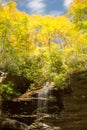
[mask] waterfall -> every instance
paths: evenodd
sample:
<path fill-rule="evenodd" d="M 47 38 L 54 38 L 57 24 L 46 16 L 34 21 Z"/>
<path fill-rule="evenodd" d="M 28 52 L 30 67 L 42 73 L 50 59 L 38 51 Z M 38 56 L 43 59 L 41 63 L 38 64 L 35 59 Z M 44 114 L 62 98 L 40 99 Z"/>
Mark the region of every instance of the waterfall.
<path fill-rule="evenodd" d="M 7 75 L 7 73 L 0 71 L 0 84 L 2 84 Z M 0 117 L 2 113 L 2 98 L 1 93 L 3 92 L 0 92 Z M 2 87 L 1 85 L 0 87 Z"/>
<path fill-rule="evenodd" d="M 39 114 L 42 113 L 47 113 L 48 111 L 48 101 L 51 95 L 51 91 L 50 93 L 51 88 L 55 85 L 54 84 L 53 82 L 46 82 L 43 86 L 43 87 L 39 93 L 38 96 L 38 109 L 37 109 Z"/>
<path fill-rule="evenodd" d="M 2 83 L 6 77 L 7 75 L 7 73 L 0 71 L 0 83 Z"/>

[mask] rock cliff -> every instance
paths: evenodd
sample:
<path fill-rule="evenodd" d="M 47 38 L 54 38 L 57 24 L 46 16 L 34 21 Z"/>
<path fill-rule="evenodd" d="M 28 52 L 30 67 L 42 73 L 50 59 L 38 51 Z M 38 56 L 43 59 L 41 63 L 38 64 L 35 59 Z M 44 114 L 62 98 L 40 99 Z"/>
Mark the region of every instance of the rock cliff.
<path fill-rule="evenodd" d="M 49 92 L 47 99 L 39 99 L 40 100 L 47 100 L 48 104 L 47 105 L 47 112 L 45 113 L 43 112 L 38 114 L 37 109 L 38 109 L 38 93 L 41 91 L 43 86 L 39 88 L 29 91 L 25 93 L 18 98 L 11 101 L 9 101 L 3 102 L 2 109 L 3 107 L 3 112 L 5 115 L 5 117 L 15 120 L 19 122 L 24 123 L 28 126 L 27 130 L 87 130 L 87 72 L 82 72 L 80 73 L 76 73 L 72 75 L 71 74 L 70 84 L 68 87 L 63 90 L 54 90 L 55 86 L 50 89 Z M 4 125 L 3 128 L 4 130 Z M 17 130 L 19 129 L 14 129 Z"/>

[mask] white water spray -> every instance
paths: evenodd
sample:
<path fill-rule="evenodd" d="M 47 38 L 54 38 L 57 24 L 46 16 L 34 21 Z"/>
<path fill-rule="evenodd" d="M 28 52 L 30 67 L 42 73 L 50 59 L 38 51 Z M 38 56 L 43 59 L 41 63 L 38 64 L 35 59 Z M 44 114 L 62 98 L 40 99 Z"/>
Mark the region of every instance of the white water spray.
<path fill-rule="evenodd" d="M 41 90 L 38 95 L 38 112 L 41 113 L 48 113 L 48 100 L 51 95 L 50 91 L 53 86 L 54 86 L 54 83 L 52 82 L 46 82 L 42 89 Z"/>

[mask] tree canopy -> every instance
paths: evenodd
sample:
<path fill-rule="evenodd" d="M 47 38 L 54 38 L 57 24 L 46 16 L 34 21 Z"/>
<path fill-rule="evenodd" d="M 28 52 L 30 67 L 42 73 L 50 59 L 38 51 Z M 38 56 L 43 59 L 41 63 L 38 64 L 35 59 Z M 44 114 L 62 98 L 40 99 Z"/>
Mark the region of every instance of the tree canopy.
<path fill-rule="evenodd" d="M 0 61 L 0 69 L 14 75 L 24 76 L 32 82 L 31 87 L 34 86 L 38 86 L 40 85 L 47 80 L 49 81 L 53 81 L 57 87 L 63 88 L 67 86 L 66 81 L 66 79 L 69 79 L 69 75 L 74 72 L 76 71 L 80 71 L 85 70 L 87 69 L 87 19 L 87 0 L 74 0 L 70 5 L 68 12 L 64 15 L 55 17 L 48 15 L 44 16 L 38 15 L 30 15 L 24 12 L 20 12 L 16 7 L 16 3 L 14 2 L 10 2 L 6 5 L 4 7 L 1 3 L 0 8 Z"/>

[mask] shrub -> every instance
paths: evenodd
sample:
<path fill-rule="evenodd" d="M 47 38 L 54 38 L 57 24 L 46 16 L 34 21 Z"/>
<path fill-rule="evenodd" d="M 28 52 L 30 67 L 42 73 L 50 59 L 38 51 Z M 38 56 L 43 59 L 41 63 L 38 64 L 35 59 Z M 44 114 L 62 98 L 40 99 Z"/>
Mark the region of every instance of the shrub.
<path fill-rule="evenodd" d="M 14 85 L 10 80 L 8 83 L 9 84 L 0 84 L 0 92 L 2 100 L 8 100 L 13 98 L 19 95 L 19 93 L 15 90 Z"/>

